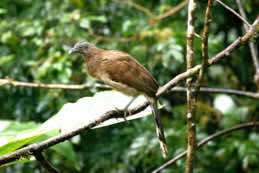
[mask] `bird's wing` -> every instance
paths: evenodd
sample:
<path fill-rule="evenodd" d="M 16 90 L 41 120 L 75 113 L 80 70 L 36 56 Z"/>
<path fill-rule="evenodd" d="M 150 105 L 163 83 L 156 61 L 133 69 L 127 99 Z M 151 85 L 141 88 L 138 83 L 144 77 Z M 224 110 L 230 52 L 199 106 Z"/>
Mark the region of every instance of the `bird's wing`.
<path fill-rule="evenodd" d="M 102 70 L 108 75 L 111 80 L 122 84 L 135 89 L 139 92 L 151 97 L 154 97 L 158 88 L 158 85 L 156 81 L 150 73 L 140 64 L 132 57 L 129 55 L 125 53 L 117 51 L 113 51 L 109 53 L 108 53 L 102 57 L 103 59 L 101 66 Z"/>

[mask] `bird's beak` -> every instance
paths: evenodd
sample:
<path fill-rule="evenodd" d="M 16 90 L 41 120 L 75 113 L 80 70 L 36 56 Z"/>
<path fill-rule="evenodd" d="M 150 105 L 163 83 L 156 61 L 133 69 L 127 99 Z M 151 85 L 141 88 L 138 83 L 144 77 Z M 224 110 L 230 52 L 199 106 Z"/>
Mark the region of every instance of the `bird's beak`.
<path fill-rule="evenodd" d="M 77 52 L 77 49 L 73 47 L 74 48 L 70 48 L 68 52 L 70 54 Z"/>

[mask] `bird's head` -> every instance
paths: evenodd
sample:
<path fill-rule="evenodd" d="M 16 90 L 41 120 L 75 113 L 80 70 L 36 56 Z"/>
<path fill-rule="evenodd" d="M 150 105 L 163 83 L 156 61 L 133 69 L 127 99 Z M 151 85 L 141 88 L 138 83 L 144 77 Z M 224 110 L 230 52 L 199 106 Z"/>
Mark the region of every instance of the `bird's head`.
<path fill-rule="evenodd" d="M 94 45 L 90 43 L 85 41 L 81 41 L 81 42 L 76 43 L 73 47 L 69 49 L 69 54 L 78 53 L 84 55 L 89 55 L 87 54 L 91 53 L 91 50 L 94 48 L 96 48 L 95 45 Z"/>

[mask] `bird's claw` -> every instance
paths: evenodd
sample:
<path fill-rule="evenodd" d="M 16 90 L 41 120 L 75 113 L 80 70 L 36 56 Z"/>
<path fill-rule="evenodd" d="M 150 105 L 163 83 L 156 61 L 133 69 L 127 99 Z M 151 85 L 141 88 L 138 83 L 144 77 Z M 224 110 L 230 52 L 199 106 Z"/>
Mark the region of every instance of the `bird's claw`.
<path fill-rule="evenodd" d="M 122 118 L 127 122 L 129 121 L 126 119 L 128 112 L 127 110 L 123 109 L 116 108 L 114 109 L 118 112 L 122 112 L 123 110 L 123 117 Z M 116 117 L 116 119 L 119 118 L 121 118 L 121 116 L 117 116 L 119 117 Z"/>

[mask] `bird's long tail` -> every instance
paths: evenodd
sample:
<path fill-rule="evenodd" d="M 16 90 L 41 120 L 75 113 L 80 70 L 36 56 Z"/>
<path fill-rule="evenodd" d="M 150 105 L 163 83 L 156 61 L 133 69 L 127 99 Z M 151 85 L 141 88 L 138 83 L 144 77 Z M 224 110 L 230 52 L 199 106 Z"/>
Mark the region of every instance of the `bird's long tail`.
<path fill-rule="evenodd" d="M 160 115 L 157 104 L 157 100 L 156 99 L 152 99 L 151 101 L 150 99 L 150 104 L 153 114 L 155 121 L 156 129 L 156 133 L 159 140 L 161 151 L 164 158 L 166 158 L 168 152 L 167 147 L 166 140 L 164 134 L 164 130 L 160 117 Z"/>

